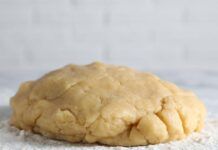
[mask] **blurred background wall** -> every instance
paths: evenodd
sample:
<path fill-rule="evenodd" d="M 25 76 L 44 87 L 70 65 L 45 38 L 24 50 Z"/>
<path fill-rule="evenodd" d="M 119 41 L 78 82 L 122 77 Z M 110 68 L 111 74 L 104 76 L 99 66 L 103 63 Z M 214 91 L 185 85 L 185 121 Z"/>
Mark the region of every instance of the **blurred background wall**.
<path fill-rule="evenodd" d="M 77 63 L 81 64 L 88 63 L 94 60 L 98 60 L 110 63 L 127 65 L 145 70 L 150 68 L 159 69 L 216 69 L 218 65 L 218 0 L 151 0 L 0 0 L 0 70 L 41 70 L 52 69 L 70 63 Z"/>

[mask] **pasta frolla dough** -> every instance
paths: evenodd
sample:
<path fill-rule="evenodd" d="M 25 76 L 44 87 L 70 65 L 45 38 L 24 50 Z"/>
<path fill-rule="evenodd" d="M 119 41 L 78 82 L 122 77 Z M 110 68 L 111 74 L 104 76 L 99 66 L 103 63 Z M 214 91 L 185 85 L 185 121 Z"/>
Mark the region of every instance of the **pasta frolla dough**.
<path fill-rule="evenodd" d="M 203 104 L 192 92 L 182 89 L 171 83 L 160 79 L 155 75 L 148 73 L 140 72 L 130 68 L 121 66 L 108 65 L 98 62 L 82 66 L 72 64 L 51 72 L 34 81 L 29 81 L 22 84 L 15 96 L 11 98 L 11 106 L 13 111 L 10 122 L 14 126 L 18 128 L 31 131 L 35 133 L 39 133 L 50 138 L 64 140 L 72 142 L 99 143 L 109 145 L 113 145 L 132 146 L 154 144 L 168 142 L 174 140 L 179 140 L 184 138 L 193 132 L 199 131 L 203 128 L 206 109 Z"/>

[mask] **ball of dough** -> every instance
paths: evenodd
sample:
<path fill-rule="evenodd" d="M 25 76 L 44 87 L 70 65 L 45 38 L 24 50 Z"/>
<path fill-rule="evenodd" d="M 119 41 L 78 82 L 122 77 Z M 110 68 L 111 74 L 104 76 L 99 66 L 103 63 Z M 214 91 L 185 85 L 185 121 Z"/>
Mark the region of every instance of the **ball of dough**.
<path fill-rule="evenodd" d="M 191 133 L 196 131 L 200 131 L 204 124 L 205 112 L 205 108 L 201 101 L 190 91 L 184 90 L 171 83 L 162 80 L 153 74 L 140 72 L 130 68 L 121 66 L 107 65 L 99 62 L 95 62 L 84 66 L 74 65 L 69 65 L 49 73 L 37 80 L 23 83 L 14 97 L 11 98 L 11 104 L 13 111 L 10 122 L 15 127 L 41 134 L 48 137 L 72 142 L 99 143 L 110 145 L 135 146 L 161 143 L 184 138 Z"/>

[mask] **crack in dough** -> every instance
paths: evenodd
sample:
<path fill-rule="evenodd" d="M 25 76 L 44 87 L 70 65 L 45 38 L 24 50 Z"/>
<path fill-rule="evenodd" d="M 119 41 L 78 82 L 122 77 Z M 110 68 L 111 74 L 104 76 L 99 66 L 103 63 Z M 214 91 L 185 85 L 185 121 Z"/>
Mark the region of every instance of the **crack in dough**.
<path fill-rule="evenodd" d="M 85 66 L 69 65 L 49 73 L 35 81 L 26 82 L 21 85 L 16 95 L 11 98 L 11 105 L 13 112 L 10 121 L 12 125 L 25 130 L 30 130 L 48 137 L 73 142 L 98 143 L 110 145 L 135 146 L 162 143 L 169 141 L 182 139 L 194 131 L 199 131 L 203 128 L 205 115 L 206 111 L 204 106 L 196 96 L 192 92 L 184 90 L 169 82 L 161 80 L 156 76 L 150 73 L 140 72 L 130 68 L 104 64 L 99 62 L 96 62 Z"/>
<path fill-rule="evenodd" d="M 179 111 L 177 110 L 178 115 L 181 121 L 183 129 L 183 133 L 186 134 L 185 129 L 185 124 L 183 119 Z"/>

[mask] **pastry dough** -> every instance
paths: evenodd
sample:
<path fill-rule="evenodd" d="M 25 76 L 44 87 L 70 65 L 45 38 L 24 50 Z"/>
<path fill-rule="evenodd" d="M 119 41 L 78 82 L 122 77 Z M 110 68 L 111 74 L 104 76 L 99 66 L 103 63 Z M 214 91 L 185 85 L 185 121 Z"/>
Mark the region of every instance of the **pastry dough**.
<path fill-rule="evenodd" d="M 11 104 L 13 112 L 10 122 L 14 126 L 26 130 L 41 134 L 48 137 L 72 142 L 99 143 L 110 145 L 135 146 L 161 143 L 185 138 L 190 133 L 201 130 L 204 124 L 205 112 L 205 108 L 201 101 L 190 91 L 184 90 L 171 83 L 162 80 L 153 74 L 140 72 L 130 68 L 121 66 L 107 65 L 99 62 L 95 62 L 84 66 L 74 65 L 69 65 L 49 73 L 37 80 L 23 83 L 14 97 L 11 98 Z"/>

